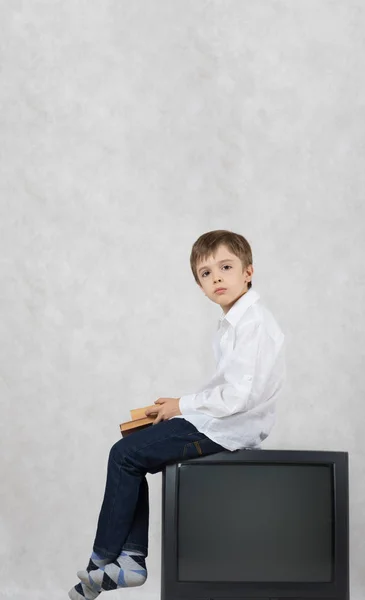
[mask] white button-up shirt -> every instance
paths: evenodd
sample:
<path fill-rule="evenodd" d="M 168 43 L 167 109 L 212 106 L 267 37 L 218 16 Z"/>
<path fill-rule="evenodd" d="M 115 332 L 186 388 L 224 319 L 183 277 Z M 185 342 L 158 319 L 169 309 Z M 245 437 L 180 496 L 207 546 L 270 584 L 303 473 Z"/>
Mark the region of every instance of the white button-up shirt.
<path fill-rule="evenodd" d="M 182 414 L 171 418 L 184 418 L 194 424 L 198 430 L 228 450 L 233 450 L 250 447 L 259 447 L 262 441 L 267 437 L 275 422 L 275 405 L 285 380 L 284 335 L 270 311 L 262 305 L 259 294 L 251 287 L 246 293 L 237 300 L 227 313 L 219 318 L 218 327 L 213 338 L 213 348 L 217 364 L 216 371 L 211 380 L 196 393 L 182 396 L 179 402 L 180 410 Z"/>

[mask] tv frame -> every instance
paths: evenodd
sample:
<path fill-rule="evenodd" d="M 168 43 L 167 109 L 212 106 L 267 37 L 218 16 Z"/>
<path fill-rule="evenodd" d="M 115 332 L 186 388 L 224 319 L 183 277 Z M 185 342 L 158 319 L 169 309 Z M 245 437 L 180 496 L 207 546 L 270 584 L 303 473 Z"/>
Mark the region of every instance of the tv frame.
<path fill-rule="evenodd" d="M 231 452 L 227 450 L 215 454 L 182 460 L 176 463 L 166 465 L 162 472 L 162 535 L 161 558 L 161 600 L 211 600 L 215 599 L 266 600 L 349 600 L 349 501 L 348 452 L 309 450 L 242 449 Z M 272 464 L 314 464 L 331 465 L 333 470 L 334 560 L 333 566 L 334 580 L 330 582 L 319 582 L 315 583 L 301 582 L 182 582 L 177 579 L 177 520 L 178 511 L 177 500 L 178 472 L 180 465 L 188 463 L 192 465 L 217 464 L 233 464 L 238 463 L 247 464 L 253 463 Z"/>

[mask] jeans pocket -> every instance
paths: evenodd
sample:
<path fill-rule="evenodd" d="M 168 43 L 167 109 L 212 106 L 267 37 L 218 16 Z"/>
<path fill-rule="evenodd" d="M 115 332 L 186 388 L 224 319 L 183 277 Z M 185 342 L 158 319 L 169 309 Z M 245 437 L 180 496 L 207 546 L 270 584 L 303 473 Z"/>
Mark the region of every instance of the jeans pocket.
<path fill-rule="evenodd" d="M 206 436 L 202 437 L 199 437 L 199 439 L 185 444 L 183 454 L 183 458 L 195 458 L 201 456 L 217 453 L 225 450 L 225 448 L 216 443 L 212 440 Z"/>
<path fill-rule="evenodd" d="M 183 458 L 195 458 L 202 455 L 203 453 L 201 446 L 201 444 L 202 440 L 196 440 L 198 441 L 193 441 L 185 444 L 184 447 L 183 454 Z"/>

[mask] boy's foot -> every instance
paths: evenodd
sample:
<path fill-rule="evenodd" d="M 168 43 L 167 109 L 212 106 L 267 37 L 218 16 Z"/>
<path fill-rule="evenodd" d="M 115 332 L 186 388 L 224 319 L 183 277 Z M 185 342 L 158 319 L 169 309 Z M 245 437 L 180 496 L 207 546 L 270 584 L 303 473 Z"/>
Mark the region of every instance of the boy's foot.
<path fill-rule="evenodd" d="M 103 567 L 111 561 L 110 559 L 107 559 L 99 557 L 97 553 L 93 551 L 89 561 L 89 563 L 86 569 L 89 573 L 92 570 L 96 570 Z"/>
<path fill-rule="evenodd" d="M 123 550 L 120 556 L 114 561 L 96 570 L 86 571 L 80 571 L 77 573 L 82 585 L 90 590 L 97 595 L 102 591 L 112 590 L 124 587 L 135 587 L 144 584 L 147 578 L 147 571 L 145 561 L 145 557 L 141 552 L 133 551 Z M 78 596 L 74 598 L 70 596 L 71 600 L 82 600 Z M 91 600 L 97 596 L 94 596 Z"/>
<path fill-rule="evenodd" d="M 101 593 L 98 591 L 94 591 L 87 585 L 81 582 L 75 586 L 69 591 L 68 595 L 71 600 L 93 600 Z"/>
<path fill-rule="evenodd" d="M 71 600 L 93 600 L 100 594 L 100 590 L 93 589 L 87 581 L 79 583 L 70 590 L 68 595 Z M 88 573 L 93 570 L 98 570 L 99 568 L 103 568 L 107 564 L 109 559 L 105 559 L 101 558 L 93 551 L 88 565 L 86 569 L 83 573 Z"/>

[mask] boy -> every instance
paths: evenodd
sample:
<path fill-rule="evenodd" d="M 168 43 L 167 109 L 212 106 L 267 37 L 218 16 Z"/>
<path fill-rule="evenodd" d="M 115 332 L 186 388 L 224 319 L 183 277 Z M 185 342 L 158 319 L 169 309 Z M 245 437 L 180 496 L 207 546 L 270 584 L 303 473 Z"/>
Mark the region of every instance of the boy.
<path fill-rule="evenodd" d="M 190 264 L 196 282 L 208 298 L 221 306 L 223 311 L 215 334 L 213 347 L 218 367 L 212 379 L 196 393 L 176 398 L 159 398 L 155 403 L 157 408 L 145 410 L 147 415 L 156 412 L 157 416 L 152 426 L 121 439 L 112 446 L 109 457 L 106 486 L 91 557 L 86 570 L 77 572 L 81 582 L 69 591 L 70 600 L 92 600 L 105 590 L 143 585 L 147 576 L 145 560 L 148 553 L 148 526 L 149 510 L 146 474 L 162 471 L 166 464 L 223 451 L 259 447 L 272 428 L 275 420 L 275 404 L 285 378 L 284 347 L 284 336 L 271 313 L 261 305 L 259 293 L 252 289 L 253 262 L 250 245 L 242 235 L 225 230 L 214 230 L 201 235 L 191 249 Z"/>

